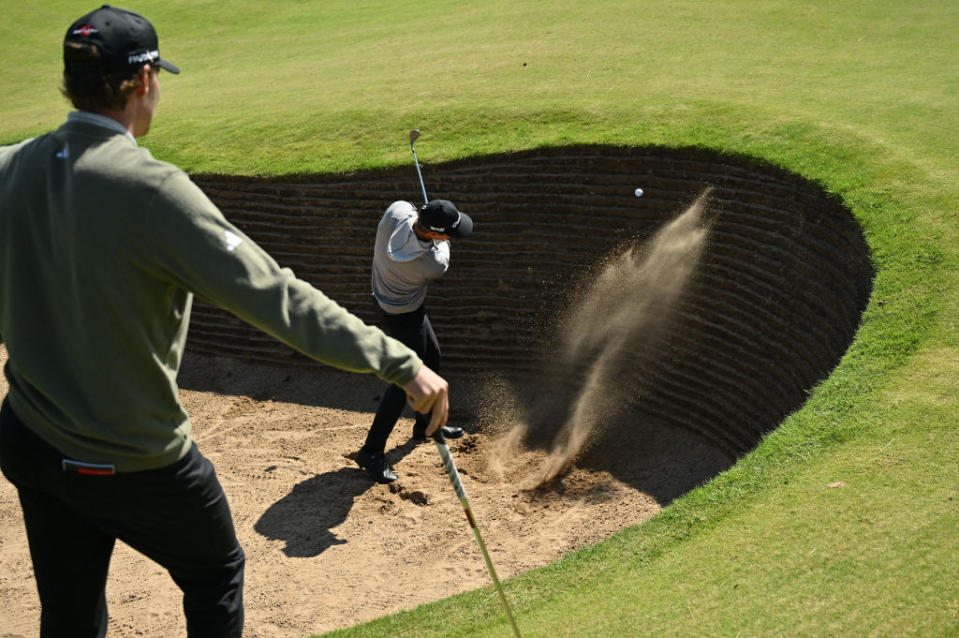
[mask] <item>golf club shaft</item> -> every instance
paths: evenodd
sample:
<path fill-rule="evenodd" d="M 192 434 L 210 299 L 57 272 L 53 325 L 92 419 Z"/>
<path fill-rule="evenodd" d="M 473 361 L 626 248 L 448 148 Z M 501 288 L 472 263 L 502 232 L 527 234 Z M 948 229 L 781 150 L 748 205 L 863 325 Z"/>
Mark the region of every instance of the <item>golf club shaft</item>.
<path fill-rule="evenodd" d="M 414 145 L 412 139 L 410 144 L 417 172 L 421 186 L 422 191 L 424 200 L 424 204 L 428 203 L 428 200 L 425 187 L 422 176 L 415 150 Z"/>
<path fill-rule="evenodd" d="M 498 578 L 486 547 L 474 518 L 456 467 L 449 450 L 441 434 L 437 433 L 434 438 L 446 471 L 460 501 L 481 551 L 491 577 L 507 615 L 516 638 L 521 638 L 519 631 L 502 587 Z"/>

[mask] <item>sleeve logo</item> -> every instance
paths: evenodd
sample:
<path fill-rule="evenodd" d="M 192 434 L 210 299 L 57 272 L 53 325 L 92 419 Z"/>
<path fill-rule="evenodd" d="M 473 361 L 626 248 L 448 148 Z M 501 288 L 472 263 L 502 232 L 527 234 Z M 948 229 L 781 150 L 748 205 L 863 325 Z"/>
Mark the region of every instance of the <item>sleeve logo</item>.
<path fill-rule="evenodd" d="M 224 231 L 226 248 L 229 252 L 233 252 L 243 241 L 241 237 L 230 231 Z"/>

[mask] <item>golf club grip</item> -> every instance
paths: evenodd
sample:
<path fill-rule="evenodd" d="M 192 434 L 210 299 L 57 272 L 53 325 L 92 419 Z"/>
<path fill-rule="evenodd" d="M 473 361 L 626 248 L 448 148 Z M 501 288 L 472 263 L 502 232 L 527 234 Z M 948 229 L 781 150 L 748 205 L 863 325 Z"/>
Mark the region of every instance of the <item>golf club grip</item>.
<path fill-rule="evenodd" d="M 433 435 L 434 441 L 438 449 L 446 471 L 460 500 L 465 502 L 467 499 L 464 489 L 454 462 L 442 434 L 438 433 Z"/>

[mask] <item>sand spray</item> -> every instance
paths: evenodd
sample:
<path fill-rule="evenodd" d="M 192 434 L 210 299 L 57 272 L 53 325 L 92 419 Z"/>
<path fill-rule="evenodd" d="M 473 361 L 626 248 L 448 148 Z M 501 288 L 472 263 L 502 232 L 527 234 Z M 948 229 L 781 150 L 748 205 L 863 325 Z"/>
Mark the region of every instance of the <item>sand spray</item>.
<path fill-rule="evenodd" d="M 547 422 L 532 423 L 538 411 L 533 408 L 529 416 L 497 437 L 491 449 L 490 468 L 508 468 L 511 459 L 520 453 L 530 428 L 535 428 L 540 437 L 545 432 L 552 437 L 548 454 L 521 484 L 524 489 L 534 489 L 552 481 L 567 471 L 600 427 L 641 398 L 641 387 L 648 383 L 636 361 L 665 330 L 675 329 L 674 312 L 704 253 L 709 227 L 704 218 L 710 192 L 707 188 L 684 212 L 668 223 L 646 242 L 633 244 L 607 260 L 573 303 L 558 325 L 558 343 L 552 363 L 557 371 L 541 393 L 545 397 L 567 396 L 560 414 L 556 414 L 555 401 Z"/>

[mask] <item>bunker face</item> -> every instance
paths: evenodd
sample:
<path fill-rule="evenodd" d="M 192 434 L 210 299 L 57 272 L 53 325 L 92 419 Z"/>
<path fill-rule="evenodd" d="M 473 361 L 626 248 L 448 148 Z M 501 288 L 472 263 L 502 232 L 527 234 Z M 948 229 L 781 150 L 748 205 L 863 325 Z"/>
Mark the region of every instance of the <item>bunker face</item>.
<path fill-rule="evenodd" d="M 423 174 L 433 196 L 448 198 L 473 217 L 477 227 L 470 239 L 454 242 L 451 273 L 434 285 L 427 305 L 444 349 L 443 372 L 454 380 L 498 377 L 511 383 L 522 410 L 538 412 L 534 382 L 549 374 L 558 320 L 611 255 L 632 242 L 647 239 L 686 208 L 707 186 L 711 186 L 707 216 L 711 222 L 706 249 L 664 331 L 628 355 L 635 364 L 617 382 L 627 390 L 624 409 L 603 424 L 580 461 L 593 466 L 626 471 L 631 447 L 644 445 L 650 436 L 692 435 L 732 461 L 804 403 L 809 390 L 830 373 L 851 343 L 870 293 L 873 272 L 860 228 L 846 207 L 814 184 L 765 164 L 703 150 L 594 146 L 536 150 L 423 166 Z M 419 185 L 413 166 L 379 172 L 262 180 L 203 175 L 195 179 L 231 220 L 261 244 L 285 266 L 367 321 L 374 321 L 369 289 L 372 242 L 381 212 L 395 199 L 417 200 Z M 198 301 L 194 310 L 189 349 L 198 352 L 283 365 L 314 364 L 220 310 Z M 645 189 L 642 199 L 634 196 L 637 183 Z"/>

